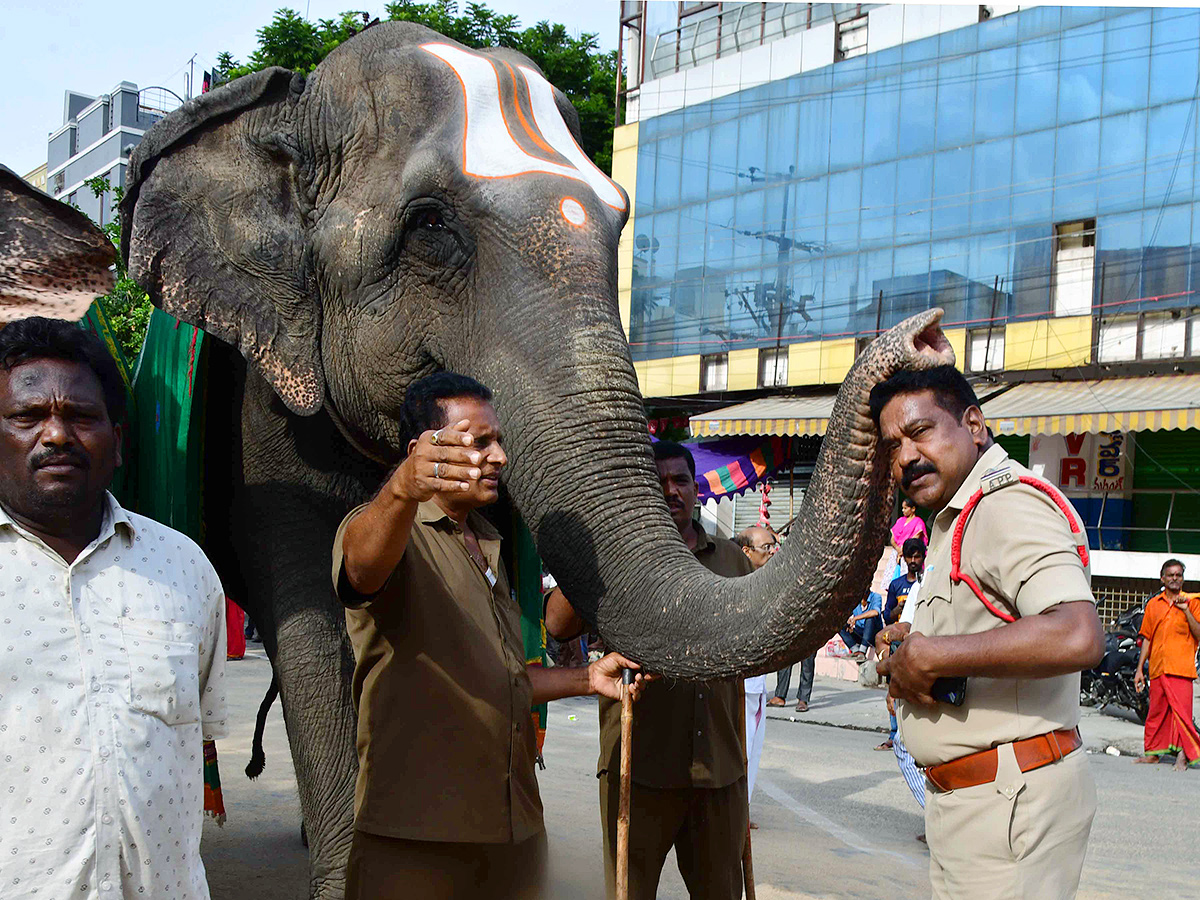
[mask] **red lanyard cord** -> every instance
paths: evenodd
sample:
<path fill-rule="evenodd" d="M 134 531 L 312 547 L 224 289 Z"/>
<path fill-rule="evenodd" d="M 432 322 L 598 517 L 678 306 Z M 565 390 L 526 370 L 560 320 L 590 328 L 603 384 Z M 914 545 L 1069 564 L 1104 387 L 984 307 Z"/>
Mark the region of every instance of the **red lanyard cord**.
<path fill-rule="evenodd" d="M 1015 617 L 989 601 L 975 580 L 961 570 L 961 557 L 963 533 L 973 511 L 984 495 L 983 490 L 979 489 L 969 499 L 956 521 L 952 538 L 950 579 L 954 584 L 965 583 L 990 613 L 1008 623 L 1015 622 Z M 1029 475 L 1021 475 L 1017 480 L 1040 491 L 1053 501 L 1067 519 L 1071 532 L 1076 538 L 1078 552 L 1084 566 L 1090 564 L 1086 540 L 1081 540 L 1082 530 L 1070 504 L 1060 492 L 1048 483 Z"/>

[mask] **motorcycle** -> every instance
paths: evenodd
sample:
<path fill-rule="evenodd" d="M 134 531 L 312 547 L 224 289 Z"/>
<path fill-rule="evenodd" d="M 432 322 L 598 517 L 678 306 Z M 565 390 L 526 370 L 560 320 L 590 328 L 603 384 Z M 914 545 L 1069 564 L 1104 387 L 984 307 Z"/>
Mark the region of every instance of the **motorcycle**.
<path fill-rule="evenodd" d="M 1140 724 L 1144 722 L 1148 714 L 1149 698 L 1148 691 L 1137 692 L 1133 686 L 1142 640 L 1139 635 L 1144 608 L 1144 602 L 1126 610 L 1117 617 L 1113 630 L 1105 635 L 1105 653 L 1098 667 L 1081 673 L 1080 704 L 1102 709 L 1111 703 L 1134 711 Z"/>

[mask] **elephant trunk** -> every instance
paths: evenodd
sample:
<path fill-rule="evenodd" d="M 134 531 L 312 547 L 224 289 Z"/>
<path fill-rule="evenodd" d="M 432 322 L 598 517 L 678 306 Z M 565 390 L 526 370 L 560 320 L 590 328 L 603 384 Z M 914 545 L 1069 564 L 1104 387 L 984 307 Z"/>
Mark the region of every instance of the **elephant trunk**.
<path fill-rule="evenodd" d="M 711 574 L 688 551 L 667 511 L 653 462 L 643 405 L 623 334 L 609 321 L 576 322 L 557 332 L 573 345 L 555 353 L 523 351 L 520 338 L 478 370 L 482 380 L 513 387 L 495 398 L 511 460 L 507 485 L 543 557 L 576 610 L 596 625 L 610 648 L 621 651 L 655 673 L 682 678 L 730 677 L 768 671 L 811 654 L 837 629 L 849 608 L 865 594 L 885 541 L 893 494 L 887 462 L 877 451 L 878 435 L 867 406 L 871 387 L 902 368 L 926 368 L 953 361 L 953 353 L 937 326 L 942 311 L 932 310 L 909 319 L 874 342 L 853 365 L 840 391 L 798 520 L 782 550 L 762 569 L 746 578 L 728 579 Z M 613 359 L 626 363 L 614 371 Z"/>

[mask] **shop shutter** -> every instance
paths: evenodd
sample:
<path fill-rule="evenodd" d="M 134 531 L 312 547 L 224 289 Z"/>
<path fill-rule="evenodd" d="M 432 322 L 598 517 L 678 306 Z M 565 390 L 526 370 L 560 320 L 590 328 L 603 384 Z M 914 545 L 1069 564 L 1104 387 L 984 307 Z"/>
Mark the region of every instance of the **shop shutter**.
<path fill-rule="evenodd" d="M 1132 531 L 1131 550 L 1164 553 L 1200 553 L 1200 534 L 1181 532 L 1180 528 L 1200 528 L 1200 430 L 1164 430 L 1134 433 L 1133 484 L 1135 490 L 1175 491 L 1173 509 L 1170 494 L 1135 494 L 1133 519 L 1135 528 L 1149 528 L 1153 531 Z M 1169 547 L 1165 531 L 1168 513 L 1172 524 Z"/>

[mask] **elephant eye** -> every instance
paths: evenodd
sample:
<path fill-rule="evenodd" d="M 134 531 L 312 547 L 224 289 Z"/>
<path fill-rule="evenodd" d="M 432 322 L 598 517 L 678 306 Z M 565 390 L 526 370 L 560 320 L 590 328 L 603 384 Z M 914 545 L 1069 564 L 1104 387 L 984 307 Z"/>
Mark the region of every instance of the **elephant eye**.
<path fill-rule="evenodd" d="M 443 231 L 446 227 L 445 223 L 440 213 L 434 209 L 427 209 L 417 212 L 412 226 L 418 229 L 432 231 Z"/>

